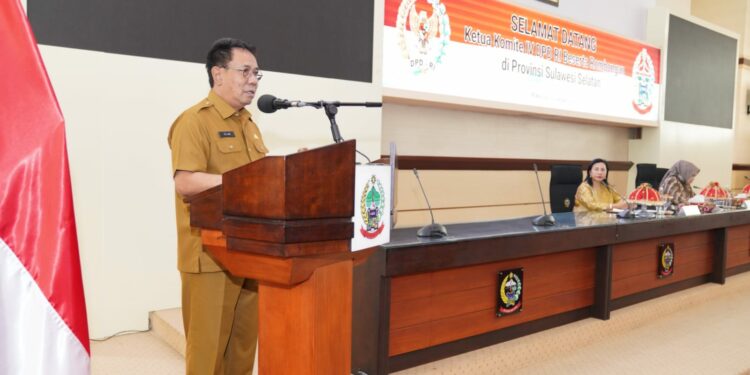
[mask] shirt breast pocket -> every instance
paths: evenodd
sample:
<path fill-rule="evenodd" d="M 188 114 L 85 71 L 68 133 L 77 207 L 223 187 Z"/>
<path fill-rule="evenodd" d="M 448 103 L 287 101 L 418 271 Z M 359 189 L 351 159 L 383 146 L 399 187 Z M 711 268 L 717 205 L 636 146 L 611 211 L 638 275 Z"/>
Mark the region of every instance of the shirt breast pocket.
<path fill-rule="evenodd" d="M 241 142 L 235 139 L 221 139 L 216 141 L 217 147 L 219 151 L 225 154 L 229 154 L 238 152 L 242 151 L 242 147 Z"/>

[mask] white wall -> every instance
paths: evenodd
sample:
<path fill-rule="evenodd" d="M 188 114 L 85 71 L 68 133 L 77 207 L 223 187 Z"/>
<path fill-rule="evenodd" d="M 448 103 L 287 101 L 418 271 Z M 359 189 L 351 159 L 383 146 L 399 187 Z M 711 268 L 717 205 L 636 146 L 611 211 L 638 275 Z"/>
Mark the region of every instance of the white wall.
<path fill-rule="evenodd" d="M 676 161 L 682 159 L 689 160 L 698 166 L 702 170 L 694 183 L 699 186 L 704 186 L 710 181 L 717 181 L 724 186 L 731 186 L 735 127 L 728 129 L 664 121 L 662 105 L 661 124 L 657 129 L 643 129 L 642 140 L 630 140 L 631 160 L 635 163 L 656 163 L 658 166 L 668 168 Z M 658 7 L 650 11 L 648 23 L 649 29 L 649 37 L 648 42 L 662 49 L 662 66 L 661 75 L 664 80 L 667 76 L 665 60 L 667 53 L 667 36 L 669 9 Z M 727 33 L 736 39 L 737 35 L 719 27 L 697 18 L 677 11 L 672 11 L 673 14 L 719 32 Z M 635 170 L 631 171 L 628 185 L 632 186 L 635 176 Z M 664 90 L 662 90 L 661 98 L 664 102 Z"/>
<path fill-rule="evenodd" d="M 154 59 L 48 46 L 39 46 L 65 118 L 81 257 L 91 336 L 98 337 L 129 329 L 146 329 L 148 311 L 180 306 L 179 275 L 176 268 L 176 245 L 170 155 L 166 137 L 171 123 L 180 112 L 206 96 L 209 90 L 205 70 L 201 64 Z M 251 110 L 273 154 L 291 153 L 301 147 L 314 147 L 331 143 L 328 120 L 323 111 L 309 108 L 292 109 L 271 114 L 261 114 L 253 104 Z M 314 100 L 380 101 L 380 90 L 370 84 L 266 72 L 258 95 L 271 92 L 280 97 Z M 358 140 L 358 148 L 372 157 L 379 156 L 381 115 L 378 109 L 341 108 L 337 118 L 343 138 Z"/>
<path fill-rule="evenodd" d="M 668 9 L 673 12 L 685 15 L 689 15 L 691 11 L 692 0 L 656 0 L 654 5 L 660 7 Z M 648 31 L 647 33 L 647 40 L 648 38 Z"/>
<path fill-rule="evenodd" d="M 746 42 L 742 36 L 744 34 L 747 21 L 748 5 L 747 0 L 723 0 L 719 3 L 715 0 L 692 0 L 690 13 L 694 16 L 726 29 L 740 36 L 740 43 L 741 50 L 744 50 Z"/>
<path fill-rule="evenodd" d="M 659 166 L 669 167 L 678 160 L 683 159 L 689 160 L 698 166 L 702 170 L 695 181 L 695 185 L 702 187 L 712 181 L 717 181 L 723 186 L 729 187 L 731 183 L 733 148 L 733 131 L 729 129 L 717 129 L 706 126 L 668 122 L 663 122 L 661 127 L 660 157 L 655 160 Z"/>
<path fill-rule="evenodd" d="M 187 85 L 177 78 L 190 72 L 190 65 L 86 51 L 39 46 L 65 117 L 79 240 L 91 335 L 96 337 L 124 329 L 144 328 L 147 305 L 151 310 L 179 305 L 178 273 L 174 272 L 175 252 L 174 225 L 170 225 L 174 211 L 171 193 L 170 167 L 165 133 L 172 113 L 178 110 L 178 103 L 187 99 L 189 89 L 171 93 L 168 88 Z"/>
<path fill-rule="evenodd" d="M 526 116 L 515 116 L 468 112 L 450 109 L 422 107 L 389 103 L 383 107 L 383 153 L 387 154 L 388 141 L 397 142 L 398 153 L 404 155 L 416 155 L 470 157 L 586 160 L 601 157 L 611 160 L 628 160 L 628 130 L 624 128 L 549 120 Z"/>

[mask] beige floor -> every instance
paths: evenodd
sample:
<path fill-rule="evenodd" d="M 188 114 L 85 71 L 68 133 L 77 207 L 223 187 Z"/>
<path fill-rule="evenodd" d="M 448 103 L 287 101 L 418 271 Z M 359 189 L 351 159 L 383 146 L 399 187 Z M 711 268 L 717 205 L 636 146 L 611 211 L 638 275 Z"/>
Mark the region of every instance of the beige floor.
<path fill-rule="evenodd" d="M 148 332 L 118 336 L 103 342 L 91 342 L 92 374 L 103 375 L 127 375 L 131 374 L 146 375 L 177 375 L 185 373 L 184 357 L 152 333 Z"/>
<path fill-rule="evenodd" d="M 709 284 L 612 312 L 610 321 L 605 322 L 594 319 L 588 319 L 561 327 L 403 371 L 398 375 L 447 374 L 640 374 L 750 374 L 750 273 L 729 277 L 725 286 Z M 142 333 L 116 337 L 105 342 L 92 342 L 92 374 L 184 374 L 184 362 L 181 355 L 150 333 Z"/>

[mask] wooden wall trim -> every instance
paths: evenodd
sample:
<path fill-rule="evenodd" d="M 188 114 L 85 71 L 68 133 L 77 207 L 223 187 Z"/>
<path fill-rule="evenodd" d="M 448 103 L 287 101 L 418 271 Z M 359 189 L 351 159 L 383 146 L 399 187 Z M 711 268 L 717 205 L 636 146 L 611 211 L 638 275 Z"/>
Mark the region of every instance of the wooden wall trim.
<path fill-rule="evenodd" d="M 406 169 L 437 170 L 533 170 L 533 164 L 536 163 L 539 170 L 550 170 L 550 166 L 556 164 L 574 164 L 581 165 L 584 170 L 587 167 L 591 160 L 567 160 L 545 159 L 528 159 L 494 158 L 458 157 L 428 156 L 398 155 L 397 168 L 402 170 Z M 633 162 L 629 161 L 608 161 L 611 171 L 627 171 L 633 166 Z M 389 155 L 383 155 L 375 163 L 388 163 Z"/>
<path fill-rule="evenodd" d="M 425 156 L 405 155 L 399 155 L 397 168 L 402 170 L 415 168 L 423 170 L 533 170 L 533 164 L 536 163 L 539 170 L 549 171 L 551 165 L 558 164 L 576 164 L 580 165 L 585 169 L 591 161 L 587 160 L 532 159 L 494 158 L 456 157 Z M 608 161 L 611 171 L 627 171 L 635 164 L 630 161 Z M 750 164 L 732 164 L 732 171 L 750 171 Z M 388 155 L 381 155 L 381 158 L 373 162 L 387 164 L 389 159 Z"/>

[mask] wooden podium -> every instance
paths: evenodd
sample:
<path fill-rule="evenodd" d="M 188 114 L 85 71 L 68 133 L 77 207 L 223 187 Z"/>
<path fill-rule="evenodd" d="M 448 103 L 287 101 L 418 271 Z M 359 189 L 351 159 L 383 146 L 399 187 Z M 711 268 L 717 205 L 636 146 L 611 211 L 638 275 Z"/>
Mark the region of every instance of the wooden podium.
<path fill-rule="evenodd" d="M 291 155 L 267 157 L 223 174 L 223 184 L 190 198 L 191 226 L 201 228 L 204 247 L 230 274 L 257 280 L 259 285 L 259 374 L 349 374 L 351 370 L 352 258 L 350 243 L 353 233 L 355 154 L 355 141 L 349 141 Z"/>

